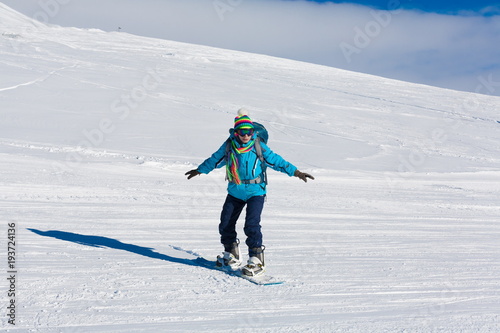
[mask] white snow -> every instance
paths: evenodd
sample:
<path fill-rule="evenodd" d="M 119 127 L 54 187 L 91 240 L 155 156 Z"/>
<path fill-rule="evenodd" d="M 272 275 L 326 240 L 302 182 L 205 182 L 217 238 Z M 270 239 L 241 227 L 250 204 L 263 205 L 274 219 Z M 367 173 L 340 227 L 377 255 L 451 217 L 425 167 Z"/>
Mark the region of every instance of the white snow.
<path fill-rule="evenodd" d="M 2 298 L 1 329 L 7 332 L 500 332 L 500 222 L 500 98 L 423 86 L 282 59 L 130 35 L 41 25 L 0 4 L 0 197 L 3 281 L 0 285 Z M 269 194 L 262 218 L 268 273 L 286 280 L 284 285 L 264 287 L 192 264 L 197 255 L 212 259 L 222 250 L 217 229 L 220 210 L 226 194 L 223 170 L 186 181 L 185 172 L 195 167 L 222 145 L 239 107 L 250 109 L 252 118 L 268 126 L 272 149 L 317 179 L 307 183 L 270 170 Z M 16 224 L 16 326 L 8 323 L 9 288 L 7 260 L 8 223 Z M 238 228 L 240 239 L 244 240 L 241 220 Z"/>

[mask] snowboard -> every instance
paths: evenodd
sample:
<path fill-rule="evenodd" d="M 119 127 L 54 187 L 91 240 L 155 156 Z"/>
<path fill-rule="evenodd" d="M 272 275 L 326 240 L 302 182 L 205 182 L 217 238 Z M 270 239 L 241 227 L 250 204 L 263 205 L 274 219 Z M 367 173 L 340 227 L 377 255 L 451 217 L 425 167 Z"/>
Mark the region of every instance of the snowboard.
<path fill-rule="evenodd" d="M 241 269 L 233 270 L 229 268 L 223 267 L 218 267 L 215 261 L 208 260 L 202 257 L 197 257 L 196 262 L 202 266 L 211 269 L 217 270 L 225 273 L 229 275 L 244 279 L 254 284 L 259 285 L 267 286 L 268 285 L 276 285 L 283 284 L 285 281 L 269 275 L 265 274 L 265 273 L 261 275 L 253 277 L 242 274 Z"/>

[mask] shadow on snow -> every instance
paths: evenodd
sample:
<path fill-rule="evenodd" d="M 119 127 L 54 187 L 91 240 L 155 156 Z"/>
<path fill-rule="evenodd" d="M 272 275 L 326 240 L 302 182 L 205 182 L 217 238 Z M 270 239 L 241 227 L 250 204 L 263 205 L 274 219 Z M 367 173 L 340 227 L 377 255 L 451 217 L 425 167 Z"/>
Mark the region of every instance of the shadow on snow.
<path fill-rule="evenodd" d="M 41 236 L 55 238 L 61 240 L 98 248 L 110 248 L 130 252 L 139 255 L 147 257 L 190 266 L 202 267 L 209 269 L 218 270 L 214 267 L 215 263 L 200 257 L 193 259 L 189 259 L 179 258 L 155 252 L 153 248 L 144 247 L 132 244 L 127 244 L 111 238 L 99 236 L 85 235 L 74 233 L 54 230 L 48 231 L 44 231 L 28 228 L 28 230 Z M 190 252 L 174 247 L 177 250 L 189 253 Z"/>

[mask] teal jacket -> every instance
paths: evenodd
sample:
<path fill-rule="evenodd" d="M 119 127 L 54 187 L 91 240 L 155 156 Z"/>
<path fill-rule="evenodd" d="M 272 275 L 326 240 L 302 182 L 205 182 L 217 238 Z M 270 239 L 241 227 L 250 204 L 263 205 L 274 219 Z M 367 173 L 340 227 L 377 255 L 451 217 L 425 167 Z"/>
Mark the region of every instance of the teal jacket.
<path fill-rule="evenodd" d="M 258 157 L 254 146 L 251 151 L 243 154 L 237 154 L 239 169 L 239 175 L 243 182 L 254 179 L 260 176 L 263 180 L 263 168 L 261 160 Z M 244 184 L 238 185 L 229 181 L 227 190 L 230 195 L 244 201 L 248 201 L 251 197 L 265 195 L 266 193 L 266 183 L 262 182 L 257 184 Z M 292 164 L 283 159 L 281 156 L 275 153 L 264 143 L 260 142 L 262 149 L 262 153 L 266 165 L 277 171 L 293 176 L 297 168 Z M 207 174 L 216 168 L 220 168 L 227 165 L 226 150 L 227 142 L 224 142 L 221 147 L 200 165 L 197 169 L 200 173 Z M 236 138 L 231 138 L 239 148 L 247 145 L 241 144 Z"/>

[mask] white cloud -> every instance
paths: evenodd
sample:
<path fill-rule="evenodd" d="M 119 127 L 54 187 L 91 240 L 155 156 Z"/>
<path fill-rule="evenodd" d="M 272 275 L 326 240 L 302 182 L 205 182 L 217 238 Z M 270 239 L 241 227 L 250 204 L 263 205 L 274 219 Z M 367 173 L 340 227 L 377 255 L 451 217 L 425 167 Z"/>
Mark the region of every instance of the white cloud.
<path fill-rule="evenodd" d="M 49 17 L 52 23 L 68 26 L 95 27 L 110 31 L 119 29 L 136 34 L 284 57 L 388 77 L 457 89 L 473 91 L 479 83 L 479 77 L 491 76 L 493 81 L 500 82 L 500 16 L 485 17 L 476 15 L 458 16 L 442 15 L 403 10 L 388 12 L 380 12 L 364 6 L 332 3 L 320 4 L 302 1 L 262 0 L 25 0 L 20 4 L 18 0 L 3 0 L 6 4 L 31 15 L 41 10 L 41 3 L 58 11 Z M 494 90 L 486 93 L 500 95 L 500 85 Z"/>

